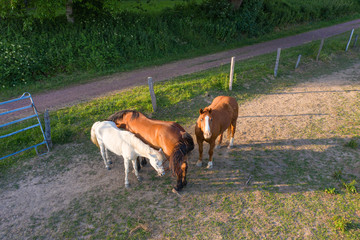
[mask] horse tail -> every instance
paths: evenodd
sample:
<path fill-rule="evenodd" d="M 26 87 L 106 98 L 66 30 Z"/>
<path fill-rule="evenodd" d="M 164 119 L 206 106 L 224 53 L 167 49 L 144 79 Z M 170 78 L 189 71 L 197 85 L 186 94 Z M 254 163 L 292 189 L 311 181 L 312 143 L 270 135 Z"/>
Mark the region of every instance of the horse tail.
<path fill-rule="evenodd" d="M 174 174 L 178 175 L 182 173 L 181 165 L 184 163 L 184 158 L 186 154 L 187 154 L 194 149 L 194 142 L 190 134 L 189 134 L 185 132 L 185 133 L 182 134 L 182 138 L 179 144 L 176 146 L 169 159 L 169 164 L 170 168 Z"/>
<path fill-rule="evenodd" d="M 94 124 L 91 129 L 91 140 L 98 148 L 99 146 L 99 145 L 96 135 L 95 130 L 95 126 L 94 128 L 95 124 Z"/>

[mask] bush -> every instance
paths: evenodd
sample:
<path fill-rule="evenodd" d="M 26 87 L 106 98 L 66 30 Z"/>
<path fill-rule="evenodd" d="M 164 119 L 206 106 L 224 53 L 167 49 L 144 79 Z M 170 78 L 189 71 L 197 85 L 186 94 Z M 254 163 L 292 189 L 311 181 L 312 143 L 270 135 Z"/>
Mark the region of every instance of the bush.
<path fill-rule="evenodd" d="M 31 54 L 29 45 L 24 45 L 9 43 L 6 41 L 0 41 L 0 68 L 1 78 L 0 82 L 3 88 L 10 87 L 14 87 L 19 85 L 26 84 L 31 80 L 33 75 L 37 68 L 35 59 L 33 58 Z"/>
<path fill-rule="evenodd" d="M 158 13 L 134 12 L 124 11 L 105 15 L 87 14 L 77 13 L 78 18 L 74 24 L 67 23 L 65 15 L 52 20 L 46 21 L 10 18 L 0 21 L 0 85 L 3 89 L 27 84 L 57 74 L 78 71 L 88 71 L 93 72 L 126 70 L 131 65 L 139 65 L 190 53 L 195 50 L 213 48 L 223 44 L 235 43 L 242 38 L 255 36 L 273 31 L 274 27 L 297 23 L 330 19 L 356 12 L 359 8 L 359 2 L 354 0 L 345 0 L 333 1 L 323 0 L 319 1 L 271 0 L 244 0 L 240 10 L 234 10 L 227 0 L 207 0 L 200 4 L 192 1 Z M 97 4 L 102 0 L 94 1 L 95 12 Z"/>

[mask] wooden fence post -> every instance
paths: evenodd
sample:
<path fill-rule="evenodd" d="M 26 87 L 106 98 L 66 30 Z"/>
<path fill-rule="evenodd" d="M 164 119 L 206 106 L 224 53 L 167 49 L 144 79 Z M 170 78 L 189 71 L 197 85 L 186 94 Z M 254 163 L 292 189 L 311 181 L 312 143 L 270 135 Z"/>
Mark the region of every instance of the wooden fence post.
<path fill-rule="evenodd" d="M 316 59 L 316 61 L 318 61 L 320 54 L 321 51 L 323 47 L 324 42 L 324 38 L 322 39 L 321 40 L 321 41 L 318 53 Z"/>
<path fill-rule="evenodd" d="M 233 81 L 234 69 L 235 61 L 235 57 L 232 57 L 231 60 L 230 76 L 229 85 L 229 89 L 231 92 L 232 88 Z"/>
<path fill-rule="evenodd" d="M 278 48 L 277 51 L 277 56 L 274 70 L 274 74 L 275 78 L 277 76 L 278 68 L 280 57 L 281 52 L 281 48 Z"/>
<path fill-rule="evenodd" d="M 156 103 L 156 96 L 155 96 L 153 84 L 152 77 L 148 77 L 148 82 L 150 94 L 153 108 L 154 113 L 155 112 L 157 108 Z"/>
<path fill-rule="evenodd" d="M 347 44 L 345 52 L 346 51 L 348 51 L 348 48 L 350 44 L 354 31 L 354 29 L 352 29 L 349 39 Z"/>
<path fill-rule="evenodd" d="M 296 64 L 295 69 L 298 68 L 301 58 L 302 55 L 300 54 L 298 57 L 297 63 Z"/>
<path fill-rule="evenodd" d="M 45 130 L 45 137 L 48 145 L 50 149 L 53 147 L 52 141 L 51 138 L 51 133 L 50 120 L 49 113 L 48 109 L 46 109 L 44 114 Z"/>

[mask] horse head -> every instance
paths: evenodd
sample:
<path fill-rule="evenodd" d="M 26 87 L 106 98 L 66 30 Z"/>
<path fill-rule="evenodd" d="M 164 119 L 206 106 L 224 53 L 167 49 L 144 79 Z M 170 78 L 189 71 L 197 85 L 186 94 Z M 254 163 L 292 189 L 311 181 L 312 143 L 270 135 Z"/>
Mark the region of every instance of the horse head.
<path fill-rule="evenodd" d="M 212 136 L 212 131 L 213 119 L 212 114 L 212 110 L 213 109 L 205 107 L 207 108 L 201 109 L 199 111 L 200 115 L 197 121 L 198 128 L 203 132 L 203 137 L 206 139 L 204 140 L 209 140 Z"/>
<path fill-rule="evenodd" d="M 159 176 L 161 176 L 165 175 L 165 171 L 163 166 L 164 154 L 162 149 L 160 147 L 159 151 L 154 151 L 154 153 L 151 153 L 149 159 L 151 166 L 157 171 Z"/>

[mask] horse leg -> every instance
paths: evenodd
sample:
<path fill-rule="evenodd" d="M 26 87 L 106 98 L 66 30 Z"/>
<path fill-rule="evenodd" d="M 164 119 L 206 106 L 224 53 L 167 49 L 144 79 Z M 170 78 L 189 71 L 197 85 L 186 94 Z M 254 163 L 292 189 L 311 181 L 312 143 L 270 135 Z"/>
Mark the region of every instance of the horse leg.
<path fill-rule="evenodd" d="M 141 166 L 140 161 L 141 157 L 138 156 L 135 161 L 136 161 L 136 165 L 139 172 L 141 170 Z"/>
<path fill-rule="evenodd" d="M 108 166 L 110 164 L 112 164 L 112 162 L 109 157 L 108 152 L 108 151 L 105 147 L 105 153 L 107 161 Z"/>
<path fill-rule="evenodd" d="M 133 168 L 134 168 L 134 172 L 139 182 L 140 181 L 141 183 L 142 179 L 141 176 L 139 174 L 139 167 L 138 169 L 139 165 L 139 159 L 136 158 L 135 160 L 132 160 Z"/>
<path fill-rule="evenodd" d="M 187 167 L 187 162 L 185 162 L 181 165 L 182 173 L 182 182 L 183 186 L 186 186 L 187 185 L 186 174 L 187 176 L 187 171 L 188 165 Z"/>
<path fill-rule="evenodd" d="M 212 169 L 213 165 L 213 155 L 215 144 L 215 140 L 213 140 L 210 142 L 209 155 L 209 160 L 207 168 L 210 169 Z"/>
<path fill-rule="evenodd" d="M 217 144 L 216 149 L 220 149 L 223 137 L 223 133 L 222 132 L 219 136 L 218 146 Z"/>
<path fill-rule="evenodd" d="M 203 149 L 203 140 L 201 140 L 197 139 L 198 144 L 199 148 L 199 158 L 196 164 L 196 166 L 201 167 L 202 165 Z"/>
<path fill-rule="evenodd" d="M 102 157 L 104 161 L 105 167 L 109 170 L 111 169 L 108 164 L 108 160 L 107 162 L 108 156 L 106 147 L 102 144 L 100 144 L 100 152 Z"/>
<path fill-rule="evenodd" d="M 140 165 L 142 166 L 140 167 L 144 167 L 147 163 L 147 159 L 144 157 L 140 157 L 141 161 Z"/>
<path fill-rule="evenodd" d="M 127 158 L 124 157 L 124 161 L 125 175 L 125 187 L 127 188 L 131 187 L 130 186 L 128 179 L 129 169 L 130 162 L 131 160 Z"/>
<path fill-rule="evenodd" d="M 230 138 L 228 149 L 231 149 L 229 148 L 233 147 L 234 140 L 234 136 L 236 128 L 236 118 L 231 124 L 229 128 L 228 129 L 228 134 Z M 230 135 L 231 132 L 231 137 Z"/>

